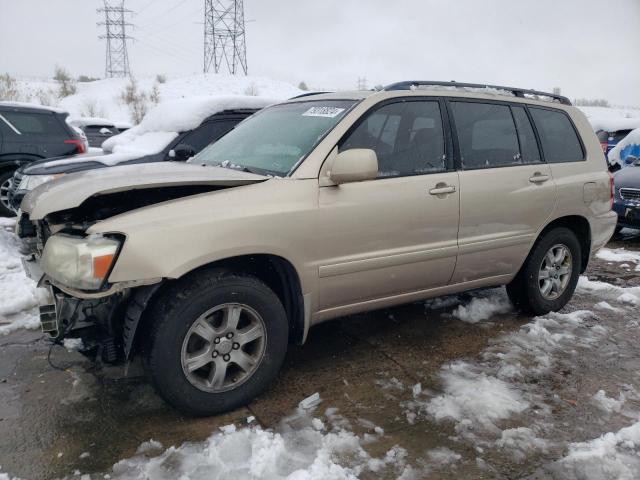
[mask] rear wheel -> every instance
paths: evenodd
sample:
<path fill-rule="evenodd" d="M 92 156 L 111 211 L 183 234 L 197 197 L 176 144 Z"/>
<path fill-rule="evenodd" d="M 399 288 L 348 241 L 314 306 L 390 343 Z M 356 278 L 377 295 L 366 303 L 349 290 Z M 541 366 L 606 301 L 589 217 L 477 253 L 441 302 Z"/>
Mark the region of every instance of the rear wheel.
<path fill-rule="evenodd" d="M 7 172 L 0 172 L 0 216 L 11 217 L 15 216 L 15 212 L 11 208 L 9 201 L 8 195 L 13 175 L 13 171 Z"/>
<path fill-rule="evenodd" d="M 562 309 L 571 298 L 575 290 L 581 268 L 581 247 L 574 233 L 566 228 L 560 227 L 549 231 L 539 238 L 517 276 L 507 287 L 507 292 L 512 302 L 518 307 L 528 313 L 539 315 Z"/>
<path fill-rule="evenodd" d="M 183 412 L 194 415 L 212 415 L 242 406 L 264 391 L 277 375 L 287 350 L 288 338 L 288 320 L 280 300 L 265 284 L 252 276 L 230 274 L 219 271 L 208 271 L 177 282 L 162 293 L 162 297 L 150 311 L 147 320 L 152 322 L 144 359 L 147 371 L 160 395 L 169 403 Z"/>

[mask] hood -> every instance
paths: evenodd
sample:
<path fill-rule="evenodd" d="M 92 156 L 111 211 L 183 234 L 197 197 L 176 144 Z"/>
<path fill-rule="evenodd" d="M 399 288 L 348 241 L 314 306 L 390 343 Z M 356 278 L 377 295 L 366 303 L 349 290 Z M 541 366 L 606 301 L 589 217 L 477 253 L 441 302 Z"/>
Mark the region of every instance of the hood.
<path fill-rule="evenodd" d="M 92 148 L 89 152 L 70 156 L 63 156 L 40 159 L 25 165 L 20 168 L 20 173 L 27 175 L 43 175 L 63 173 L 69 173 L 72 171 L 79 171 L 88 168 L 94 168 L 101 160 L 105 155 L 104 150 Z M 72 166 L 78 168 L 72 170 Z"/>
<path fill-rule="evenodd" d="M 30 215 L 30 220 L 39 220 L 51 213 L 78 207 L 89 198 L 120 192 L 168 187 L 198 186 L 225 187 L 237 186 L 260 182 L 269 178 L 264 176 L 230 169 L 177 162 L 161 162 L 120 166 L 115 168 L 91 170 L 68 175 L 39 186 L 26 195 L 22 203 L 22 210 Z"/>
<path fill-rule="evenodd" d="M 630 166 L 621 170 L 620 170 L 614 174 L 614 183 L 617 188 L 640 188 L 640 167 L 634 166 Z"/>

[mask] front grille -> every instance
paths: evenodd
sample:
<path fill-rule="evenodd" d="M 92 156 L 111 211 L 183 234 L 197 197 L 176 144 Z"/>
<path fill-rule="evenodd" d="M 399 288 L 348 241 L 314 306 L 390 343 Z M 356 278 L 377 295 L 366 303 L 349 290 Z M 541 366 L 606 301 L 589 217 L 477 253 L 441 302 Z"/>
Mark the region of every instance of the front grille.
<path fill-rule="evenodd" d="M 621 188 L 620 191 L 620 195 L 622 199 L 629 200 L 640 201 L 640 189 L 628 188 Z"/>

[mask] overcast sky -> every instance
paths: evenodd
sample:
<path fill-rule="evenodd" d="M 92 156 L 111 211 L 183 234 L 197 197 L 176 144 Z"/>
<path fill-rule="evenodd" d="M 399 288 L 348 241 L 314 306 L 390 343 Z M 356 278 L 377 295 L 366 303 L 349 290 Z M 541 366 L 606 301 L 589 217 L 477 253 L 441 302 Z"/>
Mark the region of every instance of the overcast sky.
<path fill-rule="evenodd" d="M 331 0 L 313 1 L 291 0 L 245 0 L 249 73 L 297 83 L 302 80 L 317 88 L 355 88 L 358 77 L 366 77 L 370 86 L 406 79 L 429 79 L 501 84 L 548 90 L 558 86 L 570 97 L 606 98 L 615 104 L 640 106 L 640 0 Z M 103 76 L 105 44 L 97 38 L 103 29 L 95 24 L 100 20 L 96 11 L 103 3 L 98 0 L 0 0 L 0 71 L 22 76 L 49 76 L 57 63 L 77 75 Z M 203 42 L 203 0 L 125 0 L 125 6 L 137 13 L 130 18 L 137 27 L 130 33 L 137 39 L 129 45 L 131 69 L 136 76 L 202 72 Z"/>

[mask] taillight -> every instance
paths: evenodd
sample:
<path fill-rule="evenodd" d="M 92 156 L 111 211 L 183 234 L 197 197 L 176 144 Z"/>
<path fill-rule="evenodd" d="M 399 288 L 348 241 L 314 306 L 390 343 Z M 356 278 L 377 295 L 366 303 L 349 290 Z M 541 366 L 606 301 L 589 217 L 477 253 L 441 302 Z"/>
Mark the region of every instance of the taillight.
<path fill-rule="evenodd" d="M 615 193 L 615 186 L 613 174 L 609 173 L 610 181 L 610 208 L 613 209 Z"/>
<path fill-rule="evenodd" d="M 68 139 L 63 141 L 66 144 L 71 144 L 76 146 L 76 153 L 81 154 L 86 152 L 85 146 L 83 141 L 79 139 Z"/>

